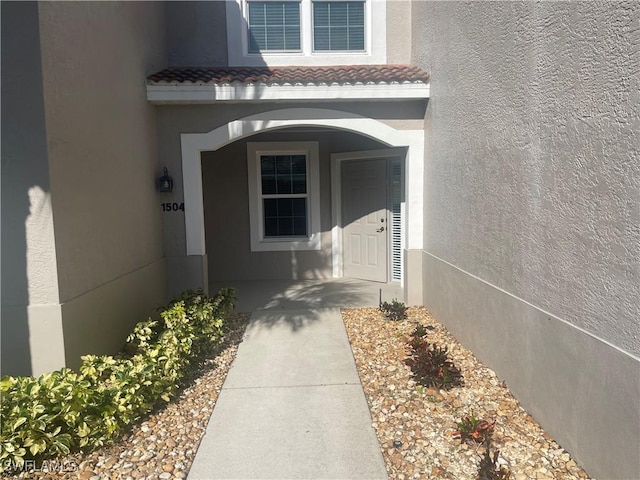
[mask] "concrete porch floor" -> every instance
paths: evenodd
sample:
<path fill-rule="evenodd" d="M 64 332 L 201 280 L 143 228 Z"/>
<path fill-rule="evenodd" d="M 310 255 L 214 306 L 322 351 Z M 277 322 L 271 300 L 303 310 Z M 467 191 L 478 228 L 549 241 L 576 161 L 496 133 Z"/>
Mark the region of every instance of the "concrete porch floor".
<path fill-rule="evenodd" d="M 235 287 L 238 303 L 236 310 L 240 312 L 248 312 L 271 309 L 280 310 L 293 310 L 327 308 L 367 307 L 378 306 L 382 294 L 382 301 L 391 302 L 394 298 L 404 302 L 404 291 L 399 283 L 383 283 L 345 278 L 341 279 L 303 280 L 270 280 L 211 282 L 209 289 L 211 295 L 215 294 L 221 287 Z"/>

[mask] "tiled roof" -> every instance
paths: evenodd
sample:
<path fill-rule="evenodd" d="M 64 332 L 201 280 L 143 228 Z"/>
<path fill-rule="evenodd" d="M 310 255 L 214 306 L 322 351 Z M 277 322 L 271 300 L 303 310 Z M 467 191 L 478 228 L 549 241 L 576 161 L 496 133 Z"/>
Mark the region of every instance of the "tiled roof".
<path fill-rule="evenodd" d="M 297 84 L 334 84 L 351 85 L 355 84 L 428 83 L 428 74 L 416 67 L 408 65 L 360 65 L 356 66 L 320 66 L 260 67 L 225 67 L 199 68 L 169 68 L 147 77 L 147 84 L 152 85 L 181 84 L 230 84 L 236 82 L 247 84 L 253 84 L 262 83 L 270 85 Z"/>

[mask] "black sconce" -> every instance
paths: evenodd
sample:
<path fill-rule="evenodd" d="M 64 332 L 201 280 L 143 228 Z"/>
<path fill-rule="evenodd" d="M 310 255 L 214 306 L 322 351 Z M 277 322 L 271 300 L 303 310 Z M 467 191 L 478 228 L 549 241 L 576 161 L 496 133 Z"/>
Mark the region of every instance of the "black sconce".
<path fill-rule="evenodd" d="M 173 186 L 174 182 L 172 177 L 168 175 L 168 171 L 165 166 L 163 169 L 163 175 L 159 178 L 158 182 L 159 186 L 159 192 L 173 192 Z"/>

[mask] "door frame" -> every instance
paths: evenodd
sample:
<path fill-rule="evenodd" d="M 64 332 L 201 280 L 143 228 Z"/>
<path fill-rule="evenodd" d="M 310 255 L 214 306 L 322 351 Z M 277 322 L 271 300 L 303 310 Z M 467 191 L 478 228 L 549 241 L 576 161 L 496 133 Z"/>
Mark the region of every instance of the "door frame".
<path fill-rule="evenodd" d="M 341 226 L 342 220 L 342 185 L 341 166 L 343 161 L 368 160 L 383 158 L 389 159 L 398 158 L 404 162 L 407 154 L 407 148 L 399 147 L 381 149 L 353 152 L 331 154 L 331 185 L 332 207 L 332 268 L 333 278 L 343 278 L 343 230 Z M 391 278 L 390 271 L 392 249 L 388 241 L 387 250 L 387 282 Z M 404 251 L 407 225 L 405 215 L 402 215 L 402 251 Z M 404 255 L 401 255 L 401 274 L 400 281 L 403 288 L 405 281 Z M 386 234 L 389 235 L 389 227 Z"/>

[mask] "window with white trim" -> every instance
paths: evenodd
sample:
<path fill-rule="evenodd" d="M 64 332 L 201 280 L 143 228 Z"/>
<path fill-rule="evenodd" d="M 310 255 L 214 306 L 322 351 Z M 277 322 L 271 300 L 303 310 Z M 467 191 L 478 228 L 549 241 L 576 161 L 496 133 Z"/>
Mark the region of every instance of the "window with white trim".
<path fill-rule="evenodd" d="M 319 187 L 318 142 L 247 142 L 248 159 L 251 242 L 252 251 L 305 250 L 320 250 Z"/>
<path fill-rule="evenodd" d="M 308 202 L 307 167 L 308 157 L 305 153 L 289 154 L 278 154 L 264 153 L 259 155 L 261 183 L 261 199 L 263 214 L 263 233 L 265 239 L 296 237 L 306 237 L 308 230 Z"/>
<path fill-rule="evenodd" d="M 237 66 L 282 65 L 329 65 L 386 63 L 386 0 L 228 0 L 227 5 L 227 40 L 229 64 Z"/>
<path fill-rule="evenodd" d="M 313 1 L 313 34 L 314 40 L 313 47 L 314 51 L 365 51 L 365 1 Z"/>
<path fill-rule="evenodd" d="M 249 53 L 258 53 L 268 51 L 300 51 L 301 47 L 300 26 L 300 5 L 298 1 L 249 1 L 248 5 L 248 26 L 247 31 L 248 35 Z"/>

